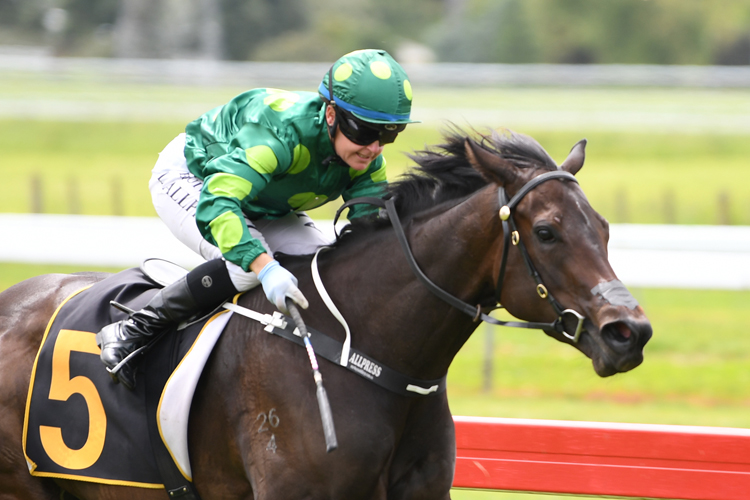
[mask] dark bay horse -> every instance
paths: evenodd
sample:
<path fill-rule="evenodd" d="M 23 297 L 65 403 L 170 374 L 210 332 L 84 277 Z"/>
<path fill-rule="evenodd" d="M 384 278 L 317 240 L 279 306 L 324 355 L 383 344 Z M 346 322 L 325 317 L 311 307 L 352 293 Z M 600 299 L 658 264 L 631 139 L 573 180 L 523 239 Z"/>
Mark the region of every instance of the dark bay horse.
<path fill-rule="evenodd" d="M 320 362 L 333 412 L 339 448 L 327 455 L 306 350 L 263 331 L 262 325 L 235 314 L 218 343 L 202 377 L 191 408 L 189 438 L 194 484 L 203 499 L 449 499 L 455 458 L 454 428 L 445 391 L 420 398 L 397 395 L 327 361 Z M 503 254 L 508 254 L 500 300 L 510 313 L 527 321 L 554 322 L 560 314 L 541 296 L 517 245 L 505 250 L 498 194 L 501 187 L 512 197 L 531 180 L 547 172 L 564 171 L 574 174 L 583 166 L 585 140 L 577 144 L 559 168 L 535 140 L 516 133 L 466 134 L 453 130 L 442 146 L 413 155 L 419 170 L 390 187 L 414 255 L 429 279 L 456 297 L 487 312 L 493 305 Z M 445 375 L 456 354 L 478 325 L 473 318 L 440 300 L 415 277 L 388 221 L 381 218 L 353 226 L 332 249 L 319 255 L 319 271 L 332 299 L 352 327 L 352 346 L 407 376 L 434 380 Z M 533 187 L 515 206 L 513 216 L 518 235 L 546 288 L 564 308 L 578 311 L 584 319 L 579 339 L 550 328 L 545 333 L 576 348 L 591 359 L 600 377 L 630 370 L 642 363 L 644 346 L 651 336 L 651 327 L 642 310 L 622 286 L 613 293 L 596 293 L 604 284 L 619 283 L 607 259 L 608 222 L 593 210 L 574 178 L 556 178 Z M 0 294 L 0 500 L 61 499 L 61 488 L 81 499 L 164 499 L 164 491 L 39 478 L 29 475 L 21 447 L 24 408 L 32 365 L 48 320 L 62 300 L 72 292 L 105 276 L 97 274 L 40 276 L 21 283 Z M 299 279 L 301 289 L 311 304 L 302 314 L 308 325 L 341 341 L 345 333 L 314 290 L 309 256 L 284 258 L 283 262 Z M 260 312 L 273 312 L 259 289 L 241 296 L 240 304 Z M 273 427 L 275 446 L 269 448 L 269 426 Z"/>

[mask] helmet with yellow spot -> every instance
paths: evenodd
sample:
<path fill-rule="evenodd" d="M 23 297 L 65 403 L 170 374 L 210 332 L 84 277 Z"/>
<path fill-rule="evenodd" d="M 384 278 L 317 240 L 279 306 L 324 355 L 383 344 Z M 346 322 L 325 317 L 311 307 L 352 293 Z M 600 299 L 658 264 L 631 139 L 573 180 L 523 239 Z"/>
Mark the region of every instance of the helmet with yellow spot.
<path fill-rule="evenodd" d="M 384 50 L 367 49 L 352 52 L 343 56 L 334 63 L 324 77 L 319 87 L 319 94 L 332 105 L 336 107 L 338 124 L 345 135 L 358 144 L 368 144 L 379 138 L 382 143 L 393 142 L 398 132 L 402 131 L 408 123 L 418 123 L 410 119 L 412 100 L 412 89 L 407 75 L 403 68 Z"/>

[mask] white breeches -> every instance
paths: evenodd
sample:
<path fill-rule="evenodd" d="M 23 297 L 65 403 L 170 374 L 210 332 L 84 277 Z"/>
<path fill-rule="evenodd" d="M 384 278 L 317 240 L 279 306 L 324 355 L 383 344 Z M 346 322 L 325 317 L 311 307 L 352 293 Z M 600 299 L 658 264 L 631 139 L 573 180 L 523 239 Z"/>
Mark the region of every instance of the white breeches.
<path fill-rule="evenodd" d="M 160 154 L 152 173 L 149 186 L 154 206 L 160 218 L 180 241 L 207 260 L 223 257 L 220 250 L 202 237 L 195 222 L 196 208 L 204 182 L 189 172 L 184 155 L 185 137 L 184 132 L 170 142 Z M 303 212 L 291 213 L 279 219 L 261 219 L 253 221 L 245 219 L 251 235 L 261 242 L 271 257 L 277 251 L 292 255 L 297 255 L 314 253 L 320 246 L 330 245 L 331 241 L 314 224 L 312 219 Z M 240 292 L 258 286 L 259 282 L 255 273 L 245 271 L 240 267 L 225 260 L 233 284 Z"/>

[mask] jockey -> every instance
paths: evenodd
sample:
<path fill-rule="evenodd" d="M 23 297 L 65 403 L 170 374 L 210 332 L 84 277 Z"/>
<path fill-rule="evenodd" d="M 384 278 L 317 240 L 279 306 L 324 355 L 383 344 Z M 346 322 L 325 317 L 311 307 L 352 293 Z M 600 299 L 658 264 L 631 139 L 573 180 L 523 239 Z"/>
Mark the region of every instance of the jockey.
<path fill-rule="evenodd" d="M 197 314 L 209 312 L 235 294 L 262 285 L 267 299 L 286 314 L 286 296 L 305 309 L 308 302 L 297 286 L 297 279 L 273 258 L 275 252 L 297 255 L 314 253 L 318 247 L 331 243 L 304 212 L 341 197 L 345 200 L 361 196 L 383 196 L 386 184 L 385 161 L 381 153 L 385 144 L 392 143 L 410 121 L 412 89 L 405 71 L 386 51 L 369 49 L 352 52 L 338 59 L 323 78 L 317 93 L 284 91 L 270 88 L 251 89 L 196 119 L 160 153 L 149 184 L 156 212 L 178 239 L 207 260 L 174 283 L 160 290 L 143 309 L 131 314 L 128 319 L 104 327 L 96 336 L 103 362 L 109 370 L 162 331 Z M 113 378 L 132 390 L 135 383 L 135 370 L 127 362 Z M 373 213 L 373 208 L 360 204 L 349 209 L 349 219 Z"/>

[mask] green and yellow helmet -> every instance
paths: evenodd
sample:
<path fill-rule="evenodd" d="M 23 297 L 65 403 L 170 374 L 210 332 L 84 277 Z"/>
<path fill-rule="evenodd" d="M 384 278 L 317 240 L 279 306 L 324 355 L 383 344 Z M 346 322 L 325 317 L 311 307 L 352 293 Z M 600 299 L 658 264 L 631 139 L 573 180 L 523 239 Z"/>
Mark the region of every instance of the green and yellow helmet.
<path fill-rule="evenodd" d="M 385 50 L 366 49 L 352 52 L 343 56 L 335 62 L 324 77 L 318 89 L 321 96 L 337 108 L 338 119 L 343 119 L 341 123 L 343 132 L 351 131 L 349 125 L 356 126 L 359 121 L 364 122 L 370 127 L 386 132 L 391 132 L 393 136 L 391 140 L 386 137 L 384 142 L 392 142 L 398 132 L 402 131 L 407 123 L 418 123 L 410 119 L 412 100 L 412 88 L 406 72 Z"/>

